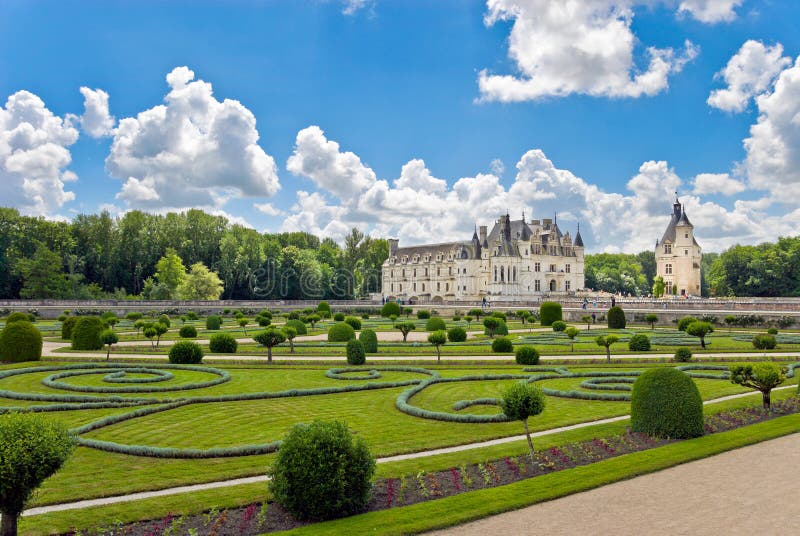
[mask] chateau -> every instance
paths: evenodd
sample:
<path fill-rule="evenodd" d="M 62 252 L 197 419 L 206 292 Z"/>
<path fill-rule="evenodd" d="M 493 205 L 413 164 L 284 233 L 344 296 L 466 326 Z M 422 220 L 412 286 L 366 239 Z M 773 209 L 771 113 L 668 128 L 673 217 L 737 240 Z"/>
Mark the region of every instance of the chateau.
<path fill-rule="evenodd" d="M 584 287 L 584 245 L 578 228 L 574 241 L 568 232 L 563 235 L 554 218 L 525 222 L 525 217 L 512 221 L 507 213 L 498 219 L 488 234 L 486 225 L 476 228 L 471 240 L 466 241 L 405 247 L 400 248 L 398 239 L 390 239 L 389 257 L 382 265 L 382 293 L 387 299 L 420 302 L 481 301 L 485 299 L 501 301 L 527 301 L 554 294 L 569 294 Z"/>
<path fill-rule="evenodd" d="M 656 275 L 662 277 L 665 283 L 665 295 L 690 295 L 701 296 L 701 248 L 695 239 L 692 225 L 679 200 L 676 198 L 669 224 L 660 242 L 656 240 L 655 255 L 657 268 Z"/>

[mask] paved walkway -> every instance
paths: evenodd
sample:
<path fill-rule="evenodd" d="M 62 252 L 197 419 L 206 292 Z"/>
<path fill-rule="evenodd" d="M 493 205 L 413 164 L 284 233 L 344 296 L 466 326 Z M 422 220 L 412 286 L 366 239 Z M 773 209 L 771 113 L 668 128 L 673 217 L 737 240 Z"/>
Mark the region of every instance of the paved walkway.
<path fill-rule="evenodd" d="M 797 469 L 800 465 L 800 433 L 731 451 L 650 474 L 498 515 L 430 534 L 440 536 L 491 536 L 545 534 L 549 536 L 582 534 L 587 535 L 612 534 L 616 536 L 699 535 L 785 535 L 798 534 L 796 510 L 797 502 Z"/>

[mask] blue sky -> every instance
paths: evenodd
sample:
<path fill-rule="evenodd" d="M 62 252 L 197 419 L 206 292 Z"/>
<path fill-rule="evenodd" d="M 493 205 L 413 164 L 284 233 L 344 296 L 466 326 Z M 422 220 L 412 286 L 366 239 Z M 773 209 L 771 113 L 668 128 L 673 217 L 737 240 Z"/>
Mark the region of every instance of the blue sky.
<path fill-rule="evenodd" d="M 106 209 L 118 214 L 134 207 L 158 212 L 200 206 L 261 230 L 305 230 L 338 238 L 353 225 L 379 236 L 399 236 L 404 243 L 470 237 L 473 222 L 488 224 L 505 210 L 539 219 L 557 212 L 563 228 L 573 231 L 579 221 L 590 251 L 636 251 L 651 246 L 665 225 L 677 187 L 707 251 L 799 232 L 800 216 L 794 194 L 800 194 L 798 127 L 790 118 L 800 110 L 794 62 L 800 52 L 799 4 L 786 0 L 594 0 L 590 9 L 575 0 L 406 1 L 58 2 L 5 0 L 0 7 L 0 103 L 17 94 L 0 125 L 0 195 L 23 212 L 59 218 Z M 165 118 L 136 116 L 163 104 L 171 90 L 174 97 Z M 20 125 L 27 120 L 40 135 L 19 143 Z M 714 105 L 707 102 L 713 90 L 730 91 Z M 728 77 L 720 73 L 730 61 L 736 64 Z M 183 66 L 180 70 L 169 86 L 164 77 Z M 85 114 L 84 98 L 98 105 Z M 665 75 L 650 61 L 661 57 Z M 587 52 L 601 55 L 581 64 Z M 202 92 L 199 79 L 213 87 Z"/>

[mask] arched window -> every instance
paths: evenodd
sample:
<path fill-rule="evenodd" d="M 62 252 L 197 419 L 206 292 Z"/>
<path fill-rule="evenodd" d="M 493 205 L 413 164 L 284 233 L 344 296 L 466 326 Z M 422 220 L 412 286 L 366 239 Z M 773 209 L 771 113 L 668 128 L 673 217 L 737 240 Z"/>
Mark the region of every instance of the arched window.
<path fill-rule="evenodd" d="M 550 283 L 550 291 L 552 292 L 556 291 L 557 285 L 555 280 L 551 280 Z"/>
<path fill-rule="evenodd" d="M 497 282 L 498 276 L 498 271 L 496 265 L 494 268 L 494 282 Z"/>

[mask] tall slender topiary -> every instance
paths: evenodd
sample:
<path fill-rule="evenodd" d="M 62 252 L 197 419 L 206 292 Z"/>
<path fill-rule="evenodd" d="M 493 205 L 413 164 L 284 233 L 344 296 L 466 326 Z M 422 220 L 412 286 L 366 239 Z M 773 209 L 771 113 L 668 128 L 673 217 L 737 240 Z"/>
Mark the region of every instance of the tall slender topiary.
<path fill-rule="evenodd" d="M 65 319 L 62 323 L 61 328 L 61 338 L 64 340 L 71 340 L 72 331 L 77 320 L 77 317 L 70 316 Z"/>
<path fill-rule="evenodd" d="M 542 326 L 551 326 L 553 322 L 563 320 L 562 315 L 562 304 L 555 302 L 543 302 L 540 306 L 540 321 Z"/>
<path fill-rule="evenodd" d="M 631 429 L 636 432 L 643 432 L 656 437 L 677 439 L 698 437 L 704 434 L 702 398 L 694 381 L 683 372 L 674 368 L 653 368 L 643 372 L 633 384 L 631 398 Z"/>
<path fill-rule="evenodd" d="M 363 329 L 359 335 L 359 339 L 364 346 L 365 352 L 370 353 L 378 353 L 378 340 L 377 335 L 375 331 L 371 329 Z"/>
<path fill-rule="evenodd" d="M 347 363 L 351 365 L 363 365 L 366 360 L 366 354 L 364 346 L 358 339 L 352 339 L 347 342 L 346 351 Z"/>
<path fill-rule="evenodd" d="M 610 308 L 607 314 L 608 328 L 611 329 L 624 329 L 626 326 L 626 319 L 625 314 L 622 308 L 618 306 L 615 306 Z"/>

